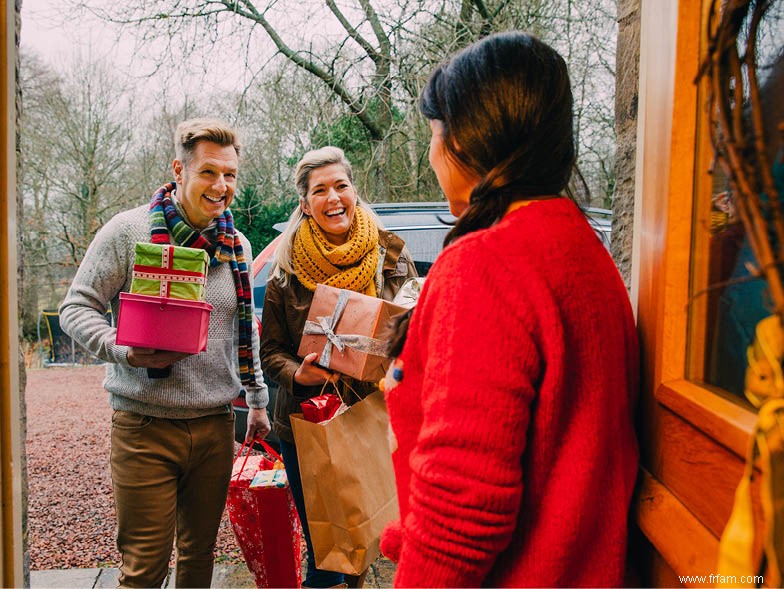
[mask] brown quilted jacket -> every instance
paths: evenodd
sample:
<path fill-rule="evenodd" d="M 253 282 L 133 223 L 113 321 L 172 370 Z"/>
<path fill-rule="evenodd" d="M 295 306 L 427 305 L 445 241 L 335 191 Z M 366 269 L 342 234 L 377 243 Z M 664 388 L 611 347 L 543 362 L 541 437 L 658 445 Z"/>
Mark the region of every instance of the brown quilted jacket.
<path fill-rule="evenodd" d="M 306 387 L 294 383 L 294 374 L 303 360 L 296 354 L 314 293 L 304 287 L 294 275 L 286 288 L 277 280 L 273 279 L 268 282 L 263 307 L 260 358 L 265 380 L 275 381 L 279 387 L 273 418 L 273 430 L 284 440 L 294 443 L 289 417 L 293 413 L 301 412 L 300 403 L 321 393 L 322 386 Z M 380 278 L 383 283 L 382 298 L 391 301 L 407 278 L 417 276 L 413 261 L 402 239 L 393 233 L 379 230 L 379 246 L 384 258 Z M 350 385 L 363 397 L 377 389 L 375 383 L 354 382 Z"/>

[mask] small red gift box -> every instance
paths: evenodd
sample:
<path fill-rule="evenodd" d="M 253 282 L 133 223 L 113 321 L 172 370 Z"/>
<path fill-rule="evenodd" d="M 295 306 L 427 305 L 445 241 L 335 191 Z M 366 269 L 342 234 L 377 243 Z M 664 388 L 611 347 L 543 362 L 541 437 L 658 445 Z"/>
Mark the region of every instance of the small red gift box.
<path fill-rule="evenodd" d="M 300 358 L 315 351 L 319 354 L 318 365 L 362 381 L 377 381 L 384 376 L 390 360 L 386 355 L 387 341 L 381 338 L 388 335 L 388 327 L 392 318 L 408 310 L 384 300 L 347 290 L 318 284 L 314 294 L 298 351 Z"/>
<path fill-rule="evenodd" d="M 342 404 L 341 400 L 336 394 L 328 393 L 311 398 L 306 401 L 300 403 L 302 410 L 304 419 L 311 422 L 318 423 L 328 420 L 334 416 Z"/>

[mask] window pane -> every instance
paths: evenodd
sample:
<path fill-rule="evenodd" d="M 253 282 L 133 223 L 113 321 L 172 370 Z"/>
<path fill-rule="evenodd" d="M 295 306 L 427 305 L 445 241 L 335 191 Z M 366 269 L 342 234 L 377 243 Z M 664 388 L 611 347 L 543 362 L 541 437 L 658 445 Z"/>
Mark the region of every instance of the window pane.
<path fill-rule="evenodd" d="M 716 386 L 742 398 L 747 363 L 746 350 L 753 340 L 756 324 L 773 311 L 765 280 L 754 277 L 757 265 L 738 213 L 734 195 L 720 165 L 709 175 L 712 156 L 705 113 L 700 113 L 703 120 L 699 130 L 697 168 L 695 183 L 691 279 L 690 284 L 688 374 L 691 379 Z M 784 34 L 783 3 L 775 3 L 764 19 L 757 38 L 758 72 L 768 161 L 772 162 L 779 200 L 784 196 L 784 164 L 782 160 L 782 133 L 778 128 L 784 119 L 784 53 L 783 48 Z M 706 104 L 704 92 L 700 104 Z M 748 100 L 748 86 L 743 91 Z M 745 116 L 749 116 L 749 108 L 745 108 Z"/>

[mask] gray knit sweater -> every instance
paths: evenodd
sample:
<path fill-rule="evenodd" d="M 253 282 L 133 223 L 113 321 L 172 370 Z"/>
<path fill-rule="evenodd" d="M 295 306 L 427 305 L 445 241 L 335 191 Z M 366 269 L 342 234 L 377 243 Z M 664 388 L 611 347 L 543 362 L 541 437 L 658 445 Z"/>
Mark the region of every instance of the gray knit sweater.
<path fill-rule="evenodd" d="M 170 377 L 150 380 L 145 368 L 132 368 L 127 361 L 128 347 L 115 344 L 116 329 L 107 322 L 104 314 L 110 305 L 115 318 L 119 316 L 119 293 L 130 289 L 136 242 L 150 242 L 149 206 L 145 205 L 116 215 L 97 234 L 87 251 L 60 309 L 60 319 L 63 330 L 90 352 L 108 363 L 103 387 L 110 393 L 111 408 L 159 417 L 186 419 L 227 412 L 231 402 L 243 388 L 239 376 L 238 364 L 237 301 L 234 282 L 228 263 L 209 269 L 206 287 L 206 301 L 214 306 L 210 316 L 207 350 L 174 363 Z M 258 357 L 259 337 L 257 324 L 254 320 L 252 344 L 257 385 L 246 391 L 246 400 L 251 408 L 265 408 L 268 401 L 267 387 L 264 383 Z M 249 267 L 252 261 L 251 247 L 246 237 L 240 236 Z"/>

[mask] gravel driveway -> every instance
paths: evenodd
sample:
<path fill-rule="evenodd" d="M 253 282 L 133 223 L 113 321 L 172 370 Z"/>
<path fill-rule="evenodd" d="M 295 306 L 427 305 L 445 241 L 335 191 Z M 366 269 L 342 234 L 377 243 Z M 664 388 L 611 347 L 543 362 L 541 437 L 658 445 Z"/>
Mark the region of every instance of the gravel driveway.
<path fill-rule="evenodd" d="M 114 542 L 116 525 L 109 467 L 111 409 L 108 405 L 107 393 L 101 387 L 104 371 L 103 366 L 86 366 L 73 368 L 52 368 L 28 370 L 26 395 L 28 422 L 27 438 L 30 570 L 117 566 L 119 555 Z M 218 537 L 216 562 L 231 564 L 243 562 L 225 512 Z"/>

